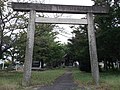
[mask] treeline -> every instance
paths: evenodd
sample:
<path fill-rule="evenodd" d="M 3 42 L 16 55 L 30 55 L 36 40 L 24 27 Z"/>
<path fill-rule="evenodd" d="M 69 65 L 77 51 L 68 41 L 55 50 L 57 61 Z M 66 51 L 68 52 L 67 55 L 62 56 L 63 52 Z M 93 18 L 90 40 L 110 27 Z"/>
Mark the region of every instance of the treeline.
<path fill-rule="evenodd" d="M 60 33 L 58 32 L 57 32 L 53 29 L 57 26 L 56 25 L 50 24 L 36 24 L 35 37 L 34 46 L 33 61 L 40 61 L 41 63 L 41 67 L 43 68 L 45 64 L 49 68 L 59 67 L 60 66 L 66 64 L 64 65 L 68 65 L 69 61 L 73 63 L 73 62 L 78 61 L 79 63 L 79 68 L 84 71 L 90 71 L 90 64 L 89 49 L 88 40 L 87 29 L 87 25 L 73 26 L 70 27 L 73 29 L 74 38 L 73 36 L 71 40 L 70 38 L 69 41 L 67 45 L 60 44 L 60 43 L 54 40 L 58 37 L 55 36 Z M 101 65 L 100 66 L 99 64 L 100 70 L 103 65 L 104 70 L 109 70 L 111 69 L 116 70 L 114 69 L 119 70 L 120 68 L 120 40 L 119 42 L 120 34 L 120 5 L 118 0 L 107 0 L 93 0 L 95 3 L 95 5 L 109 5 L 110 9 L 110 13 L 103 16 L 99 15 L 95 15 L 95 29 L 97 45 L 98 59 Z M 17 61 L 22 64 L 24 63 L 25 57 L 26 40 L 27 36 L 28 17 L 28 13 L 12 12 L 14 11 L 10 8 L 6 6 L 7 1 L 5 0 L 1 0 L 0 3 L 0 32 L 0 59 L 9 61 L 10 62 L 6 62 L 6 66 L 13 65 L 15 65 L 16 61 Z M 42 14 L 37 14 L 37 17 L 44 17 L 44 15 Z M 67 56 L 68 61 L 65 62 L 64 56 Z"/>
<path fill-rule="evenodd" d="M 116 0 L 114 2 L 109 0 L 96 0 L 95 3 L 95 5 L 109 5 L 110 9 L 109 13 L 108 14 L 104 16 L 100 15 L 95 15 L 95 31 L 96 35 L 97 47 L 98 57 L 100 70 L 112 70 L 110 69 L 116 70 L 120 70 L 120 39 L 119 41 L 120 35 L 120 2 L 119 2 Z M 89 49 L 87 33 L 87 26 L 82 26 L 84 25 L 76 27 L 77 26 L 70 27 L 74 30 L 73 32 L 75 35 L 76 36 L 71 39 L 69 39 L 68 48 L 69 46 L 69 51 L 68 53 L 70 58 L 74 61 L 78 61 L 80 65 L 80 67 L 79 68 L 84 71 L 91 71 L 90 66 Z"/>

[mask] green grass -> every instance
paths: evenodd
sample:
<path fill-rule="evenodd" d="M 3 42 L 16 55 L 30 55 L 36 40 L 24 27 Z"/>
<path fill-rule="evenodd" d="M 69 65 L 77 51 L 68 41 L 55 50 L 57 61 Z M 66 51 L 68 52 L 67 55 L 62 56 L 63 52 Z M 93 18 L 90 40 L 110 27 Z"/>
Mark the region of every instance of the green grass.
<path fill-rule="evenodd" d="M 82 72 L 77 69 L 73 69 L 72 72 L 73 72 L 73 76 L 75 81 L 76 82 L 81 86 L 82 85 L 83 86 L 87 86 L 92 80 L 91 74 L 89 73 Z"/>
<path fill-rule="evenodd" d="M 13 71 L 15 72 L 0 71 L 0 90 L 21 90 L 25 89 L 21 86 L 22 79 L 23 77 L 23 73 L 21 72 L 17 72 Z M 56 70 L 57 69 L 53 70 L 40 71 L 36 71 L 32 72 L 32 81 L 31 79 L 32 84 L 31 82 L 32 86 L 40 85 L 49 84 L 50 84 L 58 77 L 63 74 L 65 70 L 64 69 L 60 69 Z"/>
<path fill-rule="evenodd" d="M 101 82 L 105 83 L 105 84 L 111 88 L 111 90 L 120 90 L 120 73 L 118 72 L 109 72 L 105 73 L 101 73 Z"/>
<path fill-rule="evenodd" d="M 83 86 L 87 88 L 90 87 L 88 88 L 92 88 L 92 90 L 97 90 L 95 89 L 100 90 L 120 90 L 120 73 L 111 72 L 101 73 L 100 74 L 100 86 L 98 87 L 95 86 L 92 81 L 91 73 L 88 73 L 80 71 L 76 69 L 74 69 L 73 72 L 74 80 L 81 86 Z"/>
<path fill-rule="evenodd" d="M 22 77 L 22 73 L 20 72 L 12 72 L 0 71 L 0 90 L 15 90 L 21 87 Z"/>
<path fill-rule="evenodd" d="M 32 77 L 33 81 L 32 79 L 32 85 L 38 85 L 51 84 L 51 82 L 52 82 L 58 77 L 62 75 L 65 71 L 64 69 L 56 69 L 54 70 L 49 70 L 41 72 L 34 72 L 32 73 Z"/>

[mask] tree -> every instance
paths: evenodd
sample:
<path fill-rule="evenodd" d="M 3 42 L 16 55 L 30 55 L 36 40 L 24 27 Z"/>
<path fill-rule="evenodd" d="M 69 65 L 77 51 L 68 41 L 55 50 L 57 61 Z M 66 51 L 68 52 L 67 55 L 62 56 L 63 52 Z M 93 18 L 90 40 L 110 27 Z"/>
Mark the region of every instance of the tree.
<path fill-rule="evenodd" d="M 60 61 L 62 57 L 64 52 L 61 44 L 58 43 L 60 42 L 55 42 L 55 37 L 56 39 L 57 32 L 54 32 L 53 27 L 54 29 L 55 25 L 49 24 L 38 24 L 40 25 L 36 25 L 35 41 L 34 48 L 34 60 L 42 61 L 41 62 L 42 65 L 41 66 L 42 68 L 44 63 L 45 63 L 50 67 L 57 66 L 59 65 L 55 65 L 55 63 Z"/>
<path fill-rule="evenodd" d="M 61 64 L 61 59 L 65 53 L 64 52 L 64 45 L 61 44 L 57 41 L 55 41 L 56 37 L 57 34 L 59 34 L 52 29 L 56 26 L 55 25 L 49 24 L 36 24 L 35 37 L 34 48 L 33 57 L 33 61 L 40 61 L 41 63 L 41 67 L 43 68 L 45 62 L 48 65 L 46 66 L 53 68 L 51 67 L 56 67 L 60 65 L 58 65 L 60 61 Z M 27 36 L 26 32 L 20 32 L 18 36 L 18 38 L 15 45 L 14 44 L 14 49 L 16 46 L 17 54 L 17 59 L 15 59 L 21 62 L 24 62 L 25 54 L 26 38 L 26 34 Z"/>
<path fill-rule="evenodd" d="M 13 12 L 13 11 L 10 7 L 6 6 L 7 1 L 5 0 L 0 0 L 0 22 L 1 20 L 0 29 L 0 57 L 2 60 L 3 56 L 4 51 L 5 52 L 13 46 L 13 43 L 14 45 L 17 39 L 17 36 L 19 32 L 19 30 L 21 30 L 26 29 L 27 23 L 24 22 L 27 22 L 27 17 L 25 17 L 26 13 Z M 5 39 L 8 38 L 7 40 Z"/>
<path fill-rule="evenodd" d="M 120 43 L 118 38 L 120 38 L 120 31 L 119 33 L 120 27 L 120 7 L 117 0 L 115 0 L 113 3 L 112 0 L 105 0 L 109 6 L 110 7 L 109 14 L 104 17 L 103 17 L 99 15 L 95 16 L 96 28 L 97 33 L 96 31 L 97 38 L 98 50 L 99 61 L 103 61 L 105 66 L 105 69 L 108 70 L 108 68 L 112 67 L 114 70 L 114 66 L 113 63 L 116 63 L 119 59 L 120 61 L 119 57 L 120 59 Z M 95 3 L 98 3 L 96 0 Z M 102 3 L 101 4 L 102 6 Z"/>
<path fill-rule="evenodd" d="M 53 68 L 61 66 L 62 62 L 62 59 L 65 54 L 64 47 L 65 46 L 57 42 L 54 42 L 52 46 L 50 47 L 49 60 L 48 62 L 47 60 L 47 64 L 50 65 L 48 66 Z"/>
<path fill-rule="evenodd" d="M 73 34 L 76 34 L 74 35 L 76 36 L 71 39 L 69 39 L 68 47 L 69 47 L 68 51 L 70 51 L 68 53 L 70 57 L 71 55 L 72 60 L 77 61 L 78 61 L 80 66 L 80 70 L 86 71 L 90 71 L 90 66 L 89 51 L 88 40 L 87 35 L 88 37 L 87 32 L 87 26 L 81 26 L 81 25 L 77 27 L 71 27 L 74 29 Z"/>
<path fill-rule="evenodd" d="M 15 45 L 13 45 L 13 49 L 14 47 L 17 51 L 16 54 L 17 52 L 16 60 L 20 62 L 24 63 L 25 58 L 25 54 L 26 42 L 27 35 L 26 31 L 21 32 L 19 33 L 18 38 Z"/>
<path fill-rule="evenodd" d="M 38 24 L 40 25 L 36 25 L 35 39 L 34 50 L 34 60 L 37 60 L 42 62 L 42 68 L 43 66 L 43 61 L 44 63 L 47 59 L 48 61 L 49 48 L 52 42 L 53 44 L 54 40 L 54 37 L 52 31 L 54 26 L 53 25 L 45 24 Z"/>

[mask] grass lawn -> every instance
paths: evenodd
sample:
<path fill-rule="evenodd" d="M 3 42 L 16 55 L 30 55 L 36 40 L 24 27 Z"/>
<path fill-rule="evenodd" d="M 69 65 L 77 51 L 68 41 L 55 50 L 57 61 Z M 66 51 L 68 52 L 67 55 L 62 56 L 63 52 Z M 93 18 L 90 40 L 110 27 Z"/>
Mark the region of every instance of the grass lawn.
<path fill-rule="evenodd" d="M 65 71 L 64 69 L 56 69 L 54 70 L 49 70 L 41 72 L 35 72 L 37 71 L 32 72 L 32 85 L 40 85 L 51 84 L 51 82 L 52 82 L 58 77 L 62 75 Z"/>
<path fill-rule="evenodd" d="M 21 84 L 23 76 L 23 73 L 21 72 L 17 72 L 13 71 L 15 72 L 0 71 L 0 90 L 22 90 L 25 88 L 22 88 Z M 39 71 L 33 71 L 32 74 L 32 86 L 39 85 L 49 84 L 53 82 L 56 78 L 63 74 L 65 70 L 63 69 L 57 69 L 53 70 Z"/>
<path fill-rule="evenodd" d="M 118 71 L 117 73 L 113 72 L 100 73 L 100 86 L 99 87 L 95 87 L 95 86 L 92 81 L 91 73 L 82 72 L 77 69 L 73 69 L 73 74 L 75 82 L 76 82 L 81 86 L 79 87 L 84 86 L 87 88 L 92 88 L 89 90 L 120 90 L 120 74 Z"/>

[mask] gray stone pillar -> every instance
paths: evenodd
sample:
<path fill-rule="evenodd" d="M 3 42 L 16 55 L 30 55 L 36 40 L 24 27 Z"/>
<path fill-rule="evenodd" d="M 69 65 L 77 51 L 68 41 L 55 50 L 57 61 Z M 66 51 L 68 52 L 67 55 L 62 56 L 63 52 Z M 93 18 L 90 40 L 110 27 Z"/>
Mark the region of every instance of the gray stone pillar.
<path fill-rule="evenodd" d="M 34 40 L 35 25 L 35 23 L 36 11 L 32 10 L 31 9 L 30 14 L 29 21 L 27 35 L 26 50 L 25 56 L 24 69 L 23 83 L 21 84 L 24 86 L 29 86 L 31 81 L 30 78 L 31 80 L 31 75 L 32 61 L 33 52 Z"/>
<path fill-rule="evenodd" d="M 96 85 L 99 85 L 99 72 L 98 61 L 97 54 L 96 43 L 95 34 L 94 25 L 93 14 L 92 13 L 88 13 L 87 15 L 88 25 L 88 32 L 89 46 L 90 57 L 91 65 L 92 76 L 94 81 Z"/>

